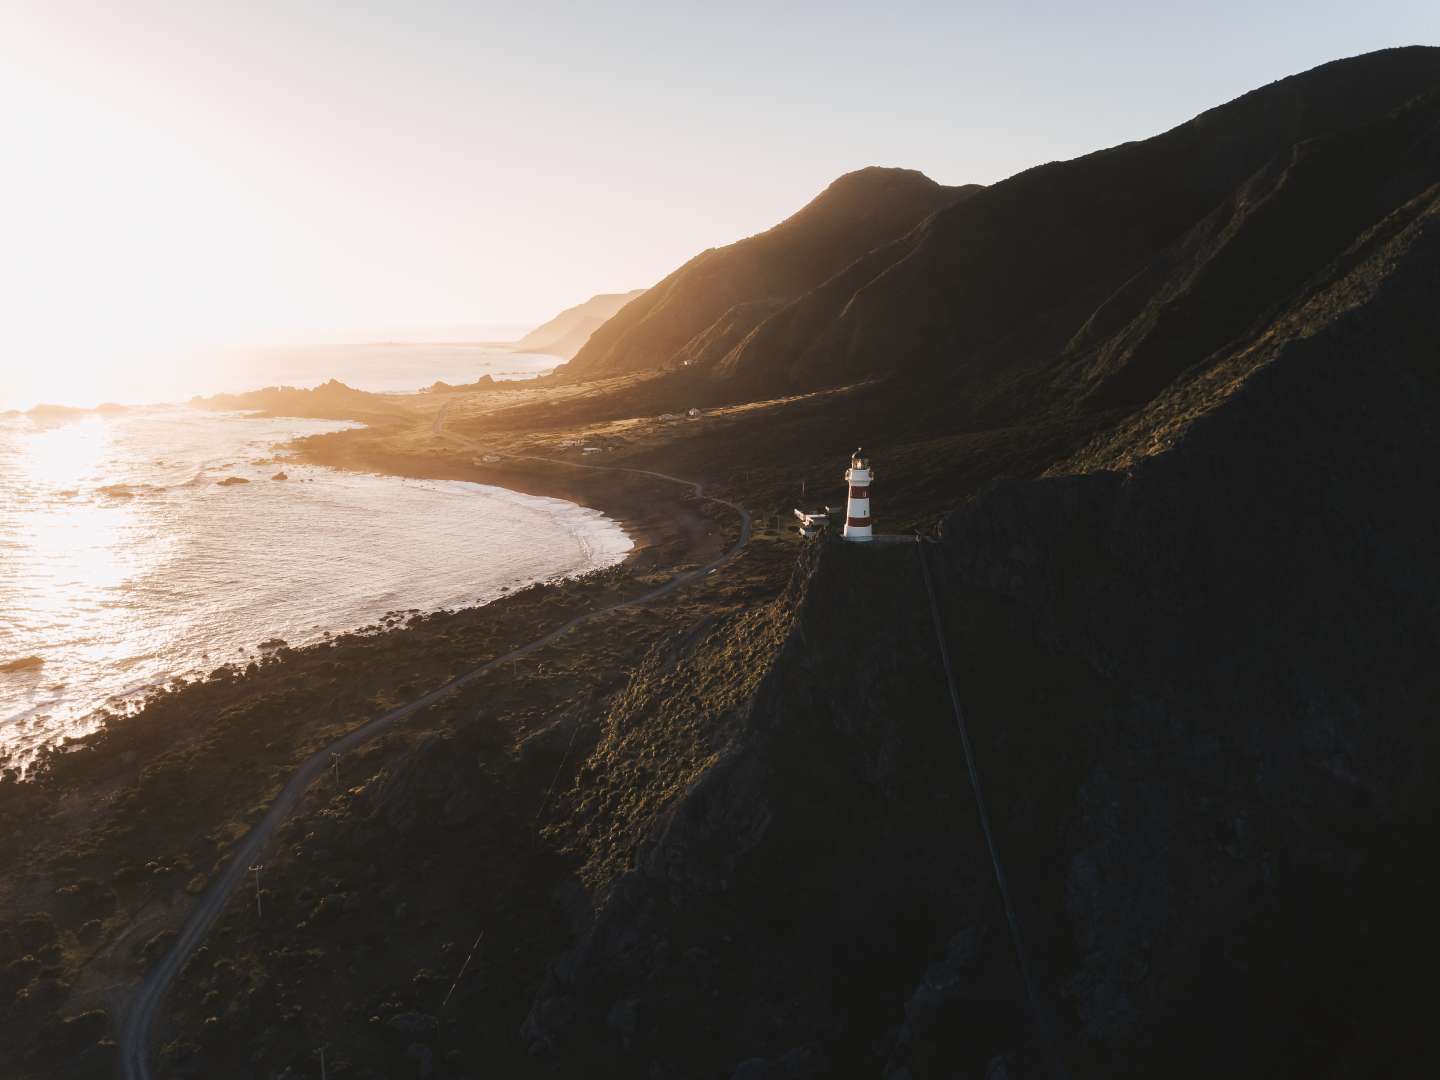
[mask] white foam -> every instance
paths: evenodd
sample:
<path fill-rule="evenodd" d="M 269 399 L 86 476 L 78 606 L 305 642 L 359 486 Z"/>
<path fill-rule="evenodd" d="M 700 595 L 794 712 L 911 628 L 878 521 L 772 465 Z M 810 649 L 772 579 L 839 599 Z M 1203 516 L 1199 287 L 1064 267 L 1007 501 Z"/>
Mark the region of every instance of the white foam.
<path fill-rule="evenodd" d="M 388 610 L 415 608 L 426 611 L 486 602 L 515 587 L 613 565 L 633 547 L 629 536 L 604 514 L 563 501 L 459 481 L 402 480 L 284 464 L 290 480 L 273 482 L 275 445 L 290 438 L 352 426 L 328 421 L 278 420 L 168 408 L 84 420 L 70 429 L 19 424 L 0 428 L 0 653 L 44 658 L 43 679 L 0 675 L 0 749 L 23 751 L 93 727 L 93 711 L 109 699 L 183 675 L 209 671 L 226 657 L 276 636 L 296 646 L 374 622 Z M 226 487 L 194 480 L 216 461 L 251 483 Z M 99 492 L 120 484 L 144 497 L 114 498 Z"/>

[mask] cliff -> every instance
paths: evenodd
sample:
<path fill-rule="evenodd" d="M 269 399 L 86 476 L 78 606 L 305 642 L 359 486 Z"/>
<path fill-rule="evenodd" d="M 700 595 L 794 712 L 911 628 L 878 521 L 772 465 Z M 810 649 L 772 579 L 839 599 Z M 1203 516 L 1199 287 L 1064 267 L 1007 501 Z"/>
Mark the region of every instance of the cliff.
<path fill-rule="evenodd" d="M 1078 1076 L 1371 1076 L 1377 1061 L 1407 1060 L 1429 1023 L 1412 1002 L 1436 957 L 1414 927 L 1440 866 L 1434 855 L 1440 631 L 1440 380 L 1433 343 L 1440 335 L 1440 183 L 1361 236 L 1275 318 L 1160 394 L 1152 406 L 1031 480 L 1000 483 L 947 517 L 931 553 L 945 634 L 1047 1029 L 1034 1020 L 990 869 L 938 658 L 915 546 L 816 548 L 774 605 L 652 654 L 613 705 L 602 740 L 575 780 L 568 827 L 593 908 L 577 946 L 554 965 L 523 1032 L 537 1050 L 575 1071 L 611 1059 L 664 1076 L 1048 1076 L 1057 1059 Z"/>

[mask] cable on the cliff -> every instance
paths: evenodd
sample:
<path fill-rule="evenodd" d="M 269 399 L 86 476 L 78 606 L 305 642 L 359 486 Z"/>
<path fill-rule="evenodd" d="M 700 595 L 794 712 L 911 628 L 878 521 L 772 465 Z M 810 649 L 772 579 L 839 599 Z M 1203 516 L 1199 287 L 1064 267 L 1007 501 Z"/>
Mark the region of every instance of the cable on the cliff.
<path fill-rule="evenodd" d="M 1059 1054 L 1053 1023 L 1033 980 L 1023 943 L 1018 916 L 1011 900 L 1008 882 L 1003 869 L 983 793 L 977 763 L 951 665 L 938 601 L 925 555 L 927 541 L 917 535 L 916 548 L 929 601 L 938 648 L 980 822 L 1019 968 L 1036 1026 L 1047 1045 L 1056 1075 L 1063 1080 L 1068 1080 L 1068 1073 Z"/>

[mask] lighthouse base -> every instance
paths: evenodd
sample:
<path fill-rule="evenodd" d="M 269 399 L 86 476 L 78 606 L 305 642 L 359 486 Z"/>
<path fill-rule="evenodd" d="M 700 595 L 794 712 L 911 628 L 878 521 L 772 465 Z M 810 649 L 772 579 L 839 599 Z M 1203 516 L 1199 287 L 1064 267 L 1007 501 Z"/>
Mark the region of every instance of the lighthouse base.
<path fill-rule="evenodd" d="M 857 529 L 853 530 L 847 526 L 843 533 L 843 540 L 850 542 L 870 542 L 874 539 L 870 528 L 867 527 L 862 530 Z"/>

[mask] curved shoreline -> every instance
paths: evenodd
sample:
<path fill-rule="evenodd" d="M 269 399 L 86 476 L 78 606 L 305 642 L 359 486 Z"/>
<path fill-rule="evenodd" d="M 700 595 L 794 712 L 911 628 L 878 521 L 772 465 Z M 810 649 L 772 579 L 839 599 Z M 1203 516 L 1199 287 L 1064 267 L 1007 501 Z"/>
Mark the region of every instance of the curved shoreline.
<path fill-rule="evenodd" d="M 704 577 L 736 557 L 748 544 L 751 532 L 750 514 L 740 505 L 703 493 L 703 483 L 639 468 L 566 462 L 546 458 L 510 456 L 508 461 L 529 461 L 584 470 L 591 474 L 613 474 L 688 487 L 694 498 L 721 505 L 739 516 L 740 530 L 736 542 L 699 566 L 674 573 L 665 582 L 636 596 L 575 616 L 541 636 L 460 675 L 416 699 L 359 726 L 313 753 L 296 769 L 262 817 L 237 844 L 220 876 L 205 890 L 185 918 L 176 939 L 159 964 L 142 979 L 125 1013 L 119 1036 L 120 1068 L 124 1080 L 150 1080 L 149 1036 L 158 1009 L 173 982 L 208 933 L 256 857 L 264 850 L 277 826 L 290 816 L 311 784 L 329 765 L 331 753 L 345 753 L 393 727 L 396 722 L 438 701 L 452 691 L 504 665 L 540 649 L 576 627 L 614 611 L 646 603 Z M 638 556 L 656 545 L 637 543 L 632 555 Z M 636 518 L 645 521 L 647 516 L 636 512 Z M 624 529 L 624 518 L 614 515 Z M 437 477 L 469 480 L 473 477 Z"/>
<path fill-rule="evenodd" d="M 160 598 L 145 596 L 150 581 L 172 573 L 169 559 L 133 558 L 136 540 L 116 548 L 138 568 L 111 583 L 68 593 L 66 609 L 52 617 L 25 619 L 8 655 L 0 655 L 0 768 L 15 767 L 23 776 L 45 750 L 91 735 L 108 717 L 134 711 L 155 691 L 177 680 L 200 678 L 226 662 L 245 666 L 261 641 L 280 640 L 299 648 L 379 622 L 394 608 L 428 612 L 484 606 L 509 592 L 624 563 L 640 546 L 635 529 L 596 506 L 547 492 L 436 474 L 431 482 L 404 486 L 405 472 L 377 468 L 343 476 L 341 469 L 314 473 L 313 493 L 338 493 L 340 508 L 369 508 L 390 534 L 414 532 L 415 521 L 434 521 L 423 532 L 451 538 L 421 559 L 407 556 L 410 546 L 397 545 L 389 569 L 366 579 L 365 590 L 320 574 L 310 581 L 308 567 L 340 550 L 349 559 L 366 554 L 343 523 L 333 526 L 286 484 L 238 488 L 239 502 L 200 501 L 214 476 L 235 471 L 254 480 L 274 472 L 273 458 L 293 441 L 370 430 L 358 423 L 207 413 L 180 406 L 153 419 L 146 413 L 111 438 L 122 449 L 156 439 L 167 462 L 138 460 L 108 450 L 97 456 L 104 472 L 65 505 L 99 503 L 100 483 L 156 496 L 116 510 L 107 502 L 95 515 L 134 514 L 151 536 L 179 527 L 223 553 L 245 587 L 215 581 L 213 569 L 181 579 Z M 107 661 L 86 656 L 95 632 L 82 610 L 124 611 L 128 626 L 144 627 L 144 645 L 129 646 Z M 247 525 L 269 526 L 286 545 L 282 558 L 255 543 L 214 530 L 215 516 L 194 506 L 237 506 Z M 498 546 L 469 525 L 486 517 L 505 535 Z M 23 609 L 45 610 L 26 587 L 6 593 Z M 277 603 L 247 608 L 248 591 L 275 597 Z M 335 541 L 321 549 L 302 534 L 332 533 Z M 211 621 L 196 620 L 194 611 L 209 606 L 222 613 Z M 305 611 L 280 601 L 304 595 Z M 397 505 L 409 508 L 405 516 L 394 516 Z M 463 560 L 444 557 L 468 549 Z"/>
<path fill-rule="evenodd" d="M 654 569 L 665 563 L 705 558 L 717 550 L 710 523 L 653 482 L 663 474 L 626 466 L 609 466 L 527 455 L 493 454 L 502 460 L 486 465 L 448 453 L 406 453 L 389 446 L 384 429 L 364 427 L 298 439 L 286 448 L 300 463 L 349 471 L 416 479 L 458 480 L 502 488 L 518 493 L 559 499 L 600 512 L 620 526 L 634 544 L 619 565 L 635 570 Z M 446 431 L 443 438 L 465 445 L 472 454 L 482 452 L 472 440 Z M 676 483 L 691 484 L 671 477 Z"/>

